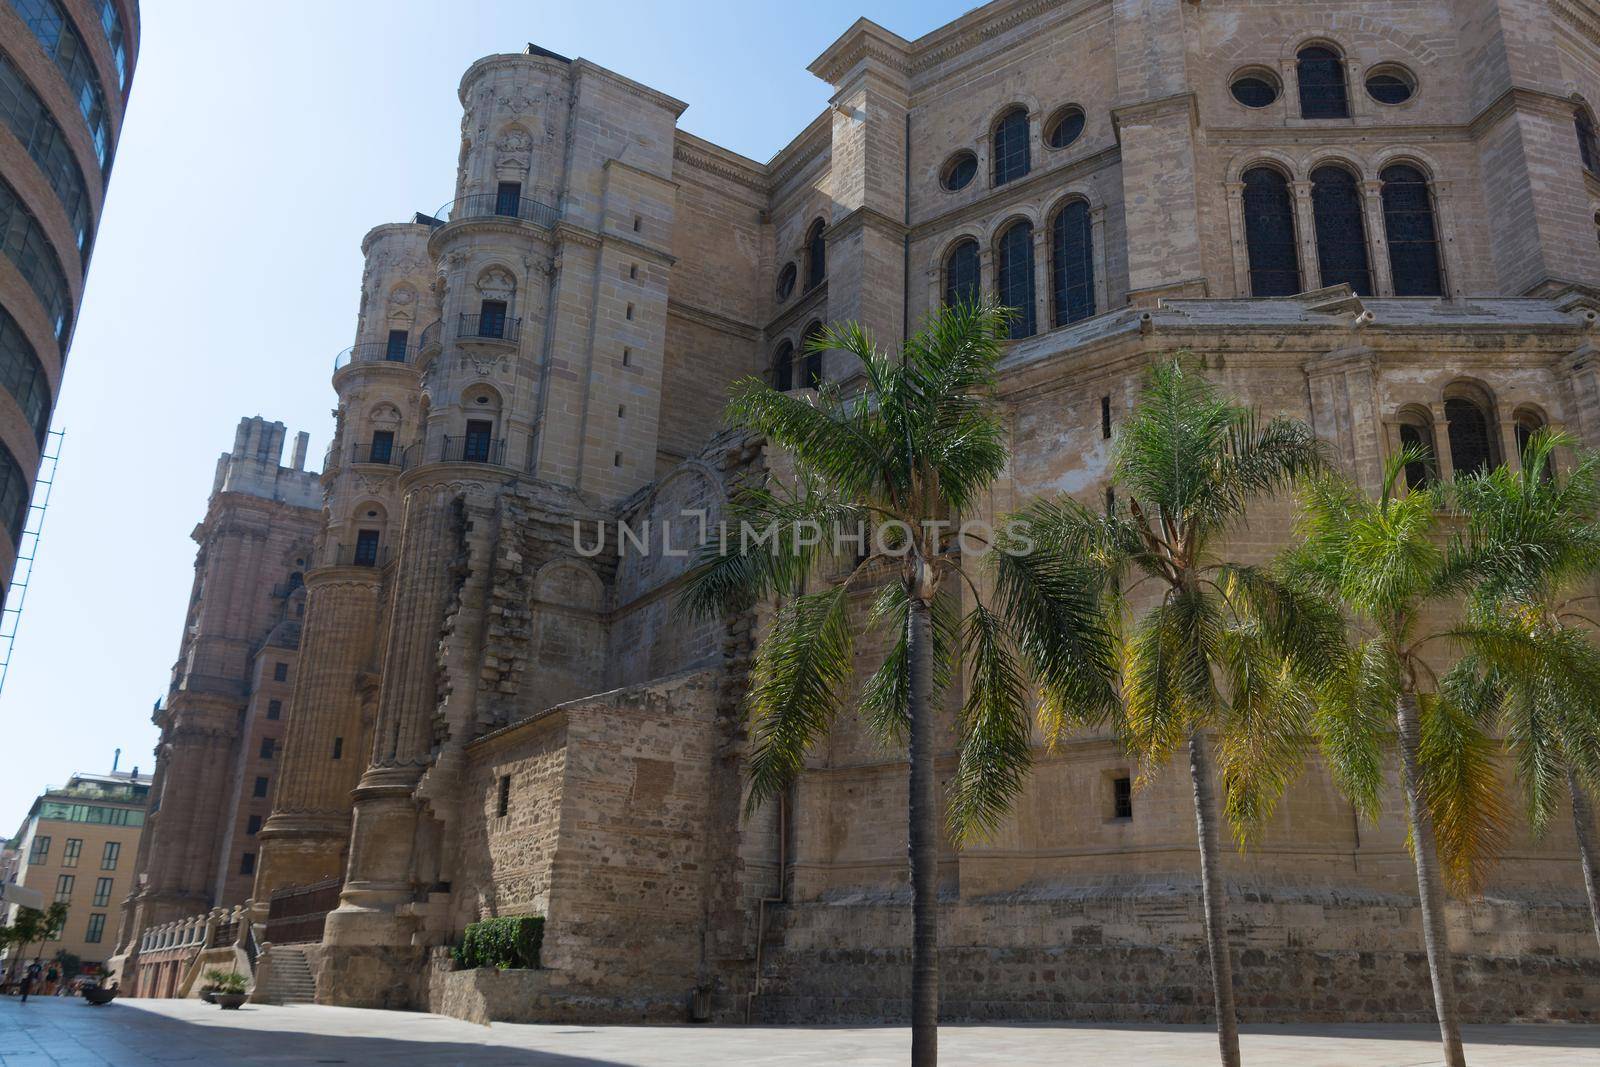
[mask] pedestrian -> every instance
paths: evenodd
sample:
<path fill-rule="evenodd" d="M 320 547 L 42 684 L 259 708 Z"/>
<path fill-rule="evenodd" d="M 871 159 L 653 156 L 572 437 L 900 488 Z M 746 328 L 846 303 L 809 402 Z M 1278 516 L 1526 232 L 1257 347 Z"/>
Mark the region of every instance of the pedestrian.
<path fill-rule="evenodd" d="M 39 979 L 42 972 L 42 968 L 39 959 L 35 958 L 25 971 L 21 986 L 21 1003 L 26 1005 L 30 993 Z"/>
<path fill-rule="evenodd" d="M 48 967 L 44 989 L 44 995 L 54 995 L 57 990 L 57 985 L 59 978 L 59 970 L 55 964 L 51 963 Z"/>

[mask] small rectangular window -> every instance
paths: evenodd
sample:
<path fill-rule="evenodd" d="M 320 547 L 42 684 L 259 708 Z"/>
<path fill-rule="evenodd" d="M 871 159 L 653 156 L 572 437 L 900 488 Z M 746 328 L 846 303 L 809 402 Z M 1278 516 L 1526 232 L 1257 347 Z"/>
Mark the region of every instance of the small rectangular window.
<path fill-rule="evenodd" d="M 120 853 L 120 842 L 112 841 L 106 843 L 103 850 L 101 870 L 117 870 Z"/>
<path fill-rule="evenodd" d="M 368 529 L 358 530 L 353 563 L 357 566 L 373 567 L 377 565 L 380 531 Z"/>
<path fill-rule="evenodd" d="M 409 331 L 405 329 L 391 329 L 388 333 L 385 355 L 386 361 L 397 362 L 405 362 L 409 338 Z"/>
<path fill-rule="evenodd" d="M 369 454 L 369 462 L 380 464 L 387 464 L 391 462 L 393 453 L 394 439 L 394 431 L 379 430 L 374 431 Z"/>
<path fill-rule="evenodd" d="M 268 794 L 269 778 L 264 776 L 259 776 L 255 779 L 253 791 L 253 796 L 257 798 L 265 798 Z"/>
<path fill-rule="evenodd" d="M 273 680 L 278 681 L 287 681 L 288 666 L 287 663 L 279 662 L 274 664 L 273 676 Z"/>
<path fill-rule="evenodd" d="M 334 738 L 332 753 L 332 759 L 337 760 L 342 759 L 342 745 L 343 741 L 342 736 Z"/>
<path fill-rule="evenodd" d="M 96 913 L 90 915 L 85 936 L 86 943 L 101 943 L 106 920 L 106 914 Z"/>
<path fill-rule="evenodd" d="M 519 216 L 521 193 L 521 182 L 499 182 L 497 188 L 495 210 L 495 214 L 504 216 L 515 217 Z"/>
<path fill-rule="evenodd" d="M 619 468 L 621 467 L 623 457 L 621 452 L 614 453 L 614 467 Z"/>
<path fill-rule="evenodd" d="M 631 349 L 625 346 L 622 351 L 622 365 L 625 367 L 631 366 Z"/>
<path fill-rule="evenodd" d="M 93 907 L 106 907 L 109 903 L 113 885 L 113 877 L 101 877 L 97 879 L 92 903 Z"/>
<path fill-rule="evenodd" d="M 504 817 L 508 814 L 511 780 L 509 775 L 504 775 L 499 778 L 498 788 L 497 817 Z"/>
<path fill-rule="evenodd" d="M 485 463 L 490 461 L 493 444 L 493 422 L 486 420 L 470 420 L 466 423 L 462 457 L 464 462 Z"/>
<path fill-rule="evenodd" d="M 480 311 L 477 336 L 487 338 L 503 338 L 505 334 L 505 325 L 507 314 L 507 302 L 496 300 L 482 300 L 480 306 Z"/>
<path fill-rule="evenodd" d="M 255 870 L 255 854 L 248 852 L 242 854 L 239 869 L 239 873 L 243 875 L 253 874 Z"/>
<path fill-rule="evenodd" d="M 252 836 L 256 835 L 260 830 L 262 823 L 262 818 L 258 815 L 250 815 L 248 818 L 246 831 L 247 835 Z"/>
<path fill-rule="evenodd" d="M 1131 788 L 1131 778 L 1124 776 L 1113 778 L 1113 809 L 1115 818 L 1124 819 L 1130 819 L 1133 814 Z"/>
<path fill-rule="evenodd" d="M 82 839 L 76 838 L 70 838 L 66 840 L 61 866 L 65 868 L 73 868 L 77 867 L 83 844 Z"/>
<path fill-rule="evenodd" d="M 1111 411 L 1110 396 L 1101 396 L 1101 425 L 1102 439 L 1110 439 L 1112 435 L 1111 422 Z"/>
<path fill-rule="evenodd" d="M 30 864 L 37 864 L 47 862 L 52 838 L 47 835 L 35 837 L 30 850 L 29 860 Z"/>
<path fill-rule="evenodd" d="M 269 720 L 277 720 L 281 719 L 282 701 L 274 699 L 269 701 L 265 717 Z"/>
<path fill-rule="evenodd" d="M 70 899 L 75 883 L 75 876 L 64 874 L 58 876 L 54 898 L 55 903 L 70 903 Z"/>
<path fill-rule="evenodd" d="M 270 759 L 274 758 L 275 748 L 275 739 L 270 737 L 262 738 L 259 753 L 259 758 L 264 759 Z"/>
<path fill-rule="evenodd" d="M 626 305 L 625 312 L 625 318 L 628 320 L 632 320 L 634 316 L 634 305 L 630 303 Z"/>

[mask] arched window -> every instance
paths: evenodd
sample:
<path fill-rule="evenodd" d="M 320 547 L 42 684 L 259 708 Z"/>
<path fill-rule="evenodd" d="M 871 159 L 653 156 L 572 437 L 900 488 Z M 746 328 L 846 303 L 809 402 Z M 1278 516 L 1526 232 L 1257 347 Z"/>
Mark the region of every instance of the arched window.
<path fill-rule="evenodd" d="M 1312 198 L 1321 284 L 1328 287 L 1345 281 L 1358 295 L 1371 295 L 1373 291 L 1360 194 L 1355 176 L 1340 166 L 1326 165 L 1312 172 Z"/>
<path fill-rule="evenodd" d="M 1036 332 L 1035 300 L 1035 283 L 1033 267 L 1033 227 L 1029 221 L 1019 220 L 1007 228 L 997 241 L 997 286 L 999 303 L 1013 309 L 1014 314 L 1010 324 L 1009 337 L 1016 338 L 1031 336 Z"/>
<path fill-rule="evenodd" d="M 823 380 L 823 360 L 821 352 L 808 350 L 813 339 L 818 337 L 824 333 L 824 326 L 818 321 L 807 328 L 802 340 L 802 353 L 797 368 L 800 372 L 797 383 L 798 387 L 815 389 L 819 387 Z"/>
<path fill-rule="evenodd" d="M 1431 420 L 1425 413 L 1407 409 L 1400 414 L 1399 438 L 1402 448 L 1420 449 L 1425 453 L 1424 457 L 1405 464 L 1404 475 L 1408 489 L 1420 489 L 1436 481 L 1435 451 Z"/>
<path fill-rule="evenodd" d="M 1443 293 L 1437 235 L 1431 196 L 1426 177 L 1415 166 L 1396 164 L 1387 167 L 1380 173 L 1386 237 L 1389 245 L 1394 293 L 1398 296 L 1437 296 Z"/>
<path fill-rule="evenodd" d="M 1294 295 L 1302 288 L 1294 221 L 1294 207 L 1287 180 L 1281 172 L 1271 167 L 1261 166 L 1244 171 L 1242 201 L 1249 266 L 1250 295 L 1260 297 Z"/>
<path fill-rule="evenodd" d="M 1337 52 L 1325 46 L 1315 45 L 1301 49 L 1297 56 L 1297 71 L 1302 119 L 1349 118 L 1348 100 L 1343 59 Z"/>
<path fill-rule="evenodd" d="M 1080 199 L 1069 203 L 1056 214 L 1051 227 L 1051 260 L 1053 307 L 1053 325 L 1060 326 L 1092 316 L 1095 312 L 1092 229 L 1088 204 Z"/>
<path fill-rule="evenodd" d="M 946 258 L 944 276 L 944 303 L 949 306 L 965 303 L 977 303 L 980 298 L 980 285 L 979 246 L 976 240 L 967 239 L 959 242 Z"/>
<path fill-rule="evenodd" d="M 783 341 L 777 349 L 772 366 L 772 383 L 774 388 L 780 391 L 789 391 L 793 386 L 793 345 L 787 341 Z"/>
<path fill-rule="evenodd" d="M 807 276 L 806 289 L 810 290 L 820 284 L 826 277 L 826 242 L 824 236 L 824 221 L 819 218 L 813 222 L 807 232 L 806 243 Z"/>
<path fill-rule="evenodd" d="M 1528 447 L 1534 434 L 1546 428 L 1545 420 L 1537 413 L 1527 410 L 1521 410 L 1515 413 L 1514 422 L 1515 441 L 1519 458 L 1526 465 L 1528 454 Z M 1541 476 L 1547 480 L 1553 477 L 1554 456 L 1551 455 Z"/>
<path fill-rule="evenodd" d="M 993 132 L 993 184 L 997 186 L 1026 175 L 1030 168 L 1029 125 L 1026 109 L 1016 106 L 1004 114 L 995 125 Z"/>
<path fill-rule="evenodd" d="M 1474 400 L 1459 396 L 1446 399 L 1445 407 L 1452 464 L 1456 476 L 1486 472 L 1495 465 L 1493 443 L 1489 431 L 1489 421 L 1484 408 Z"/>
<path fill-rule="evenodd" d="M 1600 147 L 1597 143 L 1596 131 L 1594 122 L 1587 108 L 1580 106 L 1575 115 L 1575 128 L 1581 161 L 1584 168 L 1591 173 L 1600 174 Z"/>

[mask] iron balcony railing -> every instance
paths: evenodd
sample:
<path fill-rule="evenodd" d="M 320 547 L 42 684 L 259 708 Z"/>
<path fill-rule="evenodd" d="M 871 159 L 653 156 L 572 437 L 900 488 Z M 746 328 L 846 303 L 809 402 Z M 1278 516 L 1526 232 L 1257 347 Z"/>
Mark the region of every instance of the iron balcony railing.
<path fill-rule="evenodd" d="M 337 544 L 333 553 L 332 565 L 341 566 L 354 566 L 381 567 L 387 565 L 390 555 L 388 547 L 369 544 L 359 544 L 353 545 Z"/>
<path fill-rule="evenodd" d="M 506 448 L 506 440 L 499 438 L 490 438 L 477 435 L 443 437 L 438 455 L 440 462 L 480 463 L 503 466 Z"/>
<path fill-rule="evenodd" d="M 470 194 L 447 203 L 435 213 L 429 224 L 434 228 L 465 219 L 498 217 L 519 219 L 548 229 L 554 227 L 560 215 L 558 209 L 525 196 L 497 193 Z"/>
<path fill-rule="evenodd" d="M 497 314 L 463 314 L 459 316 L 457 339 L 482 340 L 498 340 L 514 344 L 519 340 L 521 319 Z"/>
<path fill-rule="evenodd" d="M 392 440 L 380 440 L 354 443 L 351 460 L 354 463 L 403 466 L 404 451 Z"/>
<path fill-rule="evenodd" d="M 417 346 L 419 353 L 426 350 L 432 346 L 440 343 L 442 331 L 442 320 L 436 320 L 423 328 L 419 335 Z"/>
<path fill-rule="evenodd" d="M 376 363 L 380 362 L 409 363 L 415 361 L 416 347 L 408 342 L 403 345 L 385 341 L 360 342 L 339 353 L 334 362 L 334 372 L 353 363 Z"/>

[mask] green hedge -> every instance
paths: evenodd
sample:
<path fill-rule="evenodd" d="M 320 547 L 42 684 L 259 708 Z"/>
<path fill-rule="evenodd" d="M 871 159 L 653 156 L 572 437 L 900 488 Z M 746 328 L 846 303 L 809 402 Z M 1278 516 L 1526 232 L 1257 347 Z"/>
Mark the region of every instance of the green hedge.
<path fill-rule="evenodd" d="M 461 945 L 454 950 L 454 958 L 459 967 L 538 968 L 545 919 L 541 916 L 511 916 L 489 919 L 470 924 L 466 927 Z"/>

